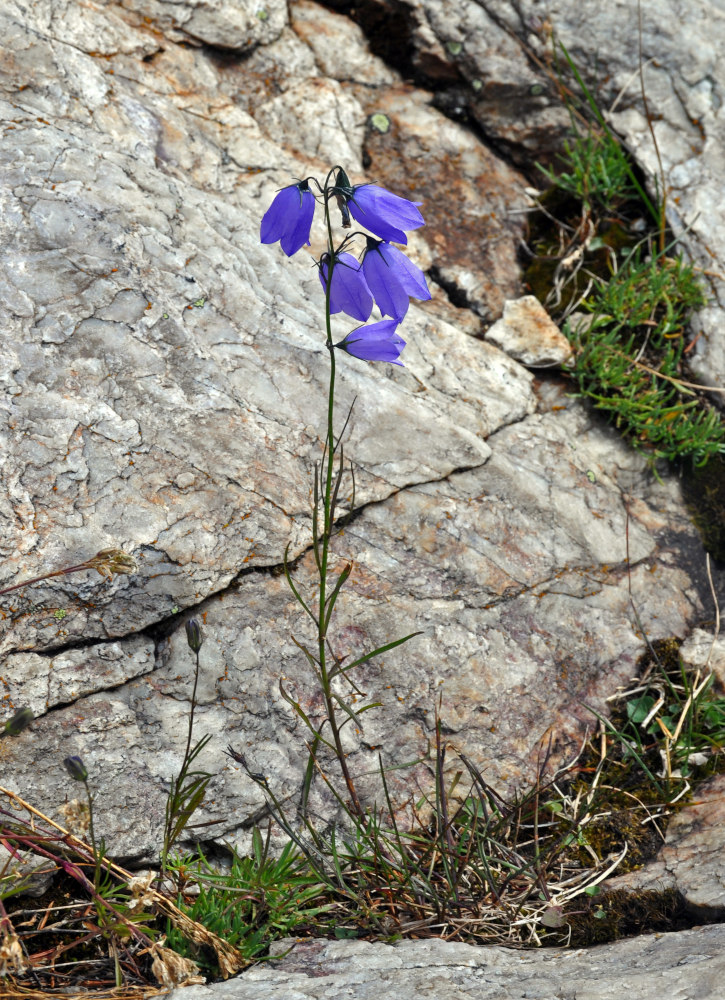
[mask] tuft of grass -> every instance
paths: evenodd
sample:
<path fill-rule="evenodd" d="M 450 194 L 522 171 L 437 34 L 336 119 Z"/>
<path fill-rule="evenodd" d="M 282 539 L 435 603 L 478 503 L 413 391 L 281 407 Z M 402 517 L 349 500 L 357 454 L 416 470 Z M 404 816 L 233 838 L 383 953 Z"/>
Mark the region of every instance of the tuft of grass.
<path fill-rule="evenodd" d="M 187 891 L 180 891 L 176 904 L 195 924 L 200 924 L 230 944 L 245 960 L 262 957 L 272 941 L 299 931 L 309 930 L 332 905 L 321 897 L 323 888 L 292 842 L 288 842 L 277 858 L 269 855 L 269 835 L 264 839 L 256 827 L 252 839 L 252 856 L 242 857 L 232 851 L 230 867 L 222 872 L 209 863 L 200 850 L 197 857 L 181 857 L 168 861 L 168 870 Z M 166 944 L 184 957 L 192 958 L 201 968 L 218 975 L 219 971 L 218 958 L 212 951 L 189 942 L 181 930 L 169 921 Z"/>
<path fill-rule="evenodd" d="M 576 351 L 572 371 L 581 395 L 593 401 L 636 446 L 645 449 L 652 460 L 665 459 L 672 462 L 689 456 L 697 467 L 725 450 L 725 426 L 719 413 L 682 375 L 687 336 L 687 323 L 692 311 L 704 305 L 706 300 L 700 282 L 692 266 L 680 257 L 644 253 L 641 247 L 629 251 L 608 281 L 596 280 L 590 293 L 580 302 L 588 318 L 568 321 L 564 329 Z"/>

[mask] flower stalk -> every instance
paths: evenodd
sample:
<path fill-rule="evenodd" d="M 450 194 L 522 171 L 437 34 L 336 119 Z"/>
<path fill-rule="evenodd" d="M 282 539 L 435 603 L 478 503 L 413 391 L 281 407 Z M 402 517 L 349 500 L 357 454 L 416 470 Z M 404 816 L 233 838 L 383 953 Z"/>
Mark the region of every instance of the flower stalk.
<path fill-rule="evenodd" d="M 424 224 L 416 204 L 372 184 L 352 185 L 342 166 L 330 169 L 322 186 L 312 177 L 280 190 L 262 219 L 260 238 L 265 243 L 280 242 L 281 248 L 289 256 L 308 243 L 315 201 L 322 202 L 327 248 L 317 264 L 325 299 L 325 343 L 330 359 L 325 440 L 319 466 L 315 465 L 312 516 L 314 558 L 318 578 L 316 600 L 306 601 L 296 586 L 285 561 L 285 576 L 295 598 L 314 623 L 316 635 L 314 651 L 292 637 L 318 679 L 325 715 L 318 725 L 280 682 L 280 693 L 312 733 L 302 797 L 303 816 L 314 774 L 317 770 L 330 786 L 316 756 L 321 746 L 329 748 L 338 760 L 347 791 L 347 801 L 342 803 L 354 820 L 365 820 L 365 812 L 351 774 L 341 735 L 344 725 L 351 721 L 362 729 L 360 714 L 372 705 L 353 708 L 332 687 L 345 682 L 358 692 L 349 674 L 354 668 L 409 640 L 412 635 L 387 643 L 344 665 L 330 644 L 330 630 L 336 603 L 353 567 L 346 563 L 334 582 L 330 577 L 330 548 L 335 526 L 335 513 L 345 469 L 341 442 L 345 429 L 335 438 L 336 348 L 363 361 L 385 361 L 397 364 L 405 343 L 396 330 L 407 311 L 409 297 L 431 298 L 422 272 L 400 251 L 388 244 L 391 239 L 406 245 L 406 232 Z M 342 312 L 366 324 L 374 305 L 392 317 L 358 327 L 337 343 L 333 340 L 332 315 Z M 336 247 L 330 207 L 340 210 L 342 228 L 349 231 L 354 217 L 369 233 L 347 233 Z M 361 264 L 348 251 L 358 236 L 366 241 Z M 247 771 L 256 780 L 261 780 L 274 802 L 266 781 Z M 313 197 L 310 184 L 314 183 L 319 194 Z M 330 731 L 323 736 L 325 724 Z"/>

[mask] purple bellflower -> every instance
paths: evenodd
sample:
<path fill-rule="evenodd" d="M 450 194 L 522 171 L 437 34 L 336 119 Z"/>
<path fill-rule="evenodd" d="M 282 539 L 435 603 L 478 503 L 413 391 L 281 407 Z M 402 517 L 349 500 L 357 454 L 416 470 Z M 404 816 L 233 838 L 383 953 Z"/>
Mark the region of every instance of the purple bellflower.
<path fill-rule="evenodd" d="M 361 264 L 353 255 L 343 252 L 336 255 L 335 262 L 332 272 L 332 283 L 330 291 L 330 310 L 332 314 L 343 312 L 363 322 L 367 321 L 373 309 L 373 298 L 361 269 Z M 320 280 L 324 291 L 326 292 L 329 260 L 329 254 L 324 254 L 320 262 L 319 271 Z"/>
<path fill-rule="evenodd" d="M 307 181 L 304 180 L 280 190 L 262 219 L 260 235 L 261 242 L 267 244 L 279 241 L 283 250 L 288 257 L 293 255 L 304 245 L 309 245 L 309 236 L 316 203 Z"/>
<path fill-rule="evenodd" d="M 360 225 L 382 239 L 407 245 L 406 231 L 414 230 L 424 225 L 424 220 L 417 207 L 422 202 L 412 202 L 394 194 L 381 187 L 371 184 L 364 184 L 353 187 L 351 193 L 347 198 L 347 206 L 351 214 Z"/>
<path fill-rule="evenodd" d="M 350 332 L 344 339 L 335 346 L 360 359 L 368 361 L 383 361 L 395 364 L 402 365 L 398 358 L 406 343 L 396 332 L 398 323 L 394 320 L 382 320 L 367 326 L 362 326 Z"/>
<path fill-rule="evenodd" d="M 407 313 L 410 296 L 421 300 L 429 300 L 431 296 L 422 271 L 407 258 L 400 250 L 386 242 L 380 242 L 368 237 L 368 245 L 362 264 L 362 270 L 368 286 L 382 314 L 391 316 L 396 322 L 400 322 Z"/>

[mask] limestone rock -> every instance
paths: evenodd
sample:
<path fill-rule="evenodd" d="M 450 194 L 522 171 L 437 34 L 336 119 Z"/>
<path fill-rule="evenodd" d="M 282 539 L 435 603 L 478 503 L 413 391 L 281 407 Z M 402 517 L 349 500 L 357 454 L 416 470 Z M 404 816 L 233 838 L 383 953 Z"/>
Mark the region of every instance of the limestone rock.
<path fill-rule="evenodd" d="M 606 883 L 607 889 L 627 888 L 634 891 L 649 890 L 661 891 L 667 888 L 675 888 L 682 896 L 688 909 L 696 919 L 721 920 L 725 914 L 725 872 L 723 865 L 725 808 L 723 801 L 725 778 L 719 775 L 697 788 L 697 800 L 687 805 L 670 820 L 663 845 L 655 859 L 640 869 L 612 879 Z"/>
<path fill-rule="evenodd" d="M 725 969 L 725 929 L 720 924 L 669 934 L 648 935 L 576 952 L 554 949 L 531 952 L 432 940 L 405 940 L 394 946 L 363 941 L 279 941 L 275 952 L 289 951 L 279 962 L 265 962 L 229 981 L 208 986 L 194 986 L 170 993 L 173 1000 L 307 1000 L 325 1000 L 336 995 L 362 1000 L 386 994 L 399 1000 L 415 1000 L 427 994 L 442 1000 L 499 1000 L 503 997 L 565 998 L 572 1000 L 619 1000 L 624 995 L 636 996 L 640 1000 L 659 1000 L 664 995 L 720 1000 Z"/>
<path fill-rule="evenodd" d="M 680 656 L 684 664 L 693 671 L 700 670 L 705 674 L 710 671 L 714 673 L 721 688 L 725 688 L 725 640 L 720 636 L 715 636 L 703 629 L 695 629 L 680 647 Z"/>
<path fill-rule="evenodd" d="M 554 36 L 566 47 L 603 113 L 625 141 L 653 188 L 666 189 L 668 222 L 696 262 L 702 267 L 713 299 L 699 314 L 700 337 L 692 354 L 692 365 L 702 383 L 721 388 L 725 385 L 725 339 L 722 334 L 725 303 L 725 209 L 722 197 L 722 164 L 725 153 L 725 127 L 722 110 L 725 70 L 719 54 L 725 45 L 725 12 L 716 0 L 643 0 L 639 6 L 620 0 L 595 7 L 565 0 L 543 8 L 536 0 L 401 0 L 397 10 L 398 37 L 407 37 L 414 65 L 425 75 L 435 62 L 437 78 L 449 81 L 449 107 L 472 118 L 496 144 L 504 144 L 514 157 L 544 161 L 560 146 L 570 121 L 561 101 L 552 46 Z M 371 0 L 375 16 L 367 16 L 380 35 L 385 31 L 384 2 Z M 641 98 L 638 69 L 641 62 L 652 129 Z M 639 19 L 640 8 L 642 29 L 640 50 Z M 712 396 L 722 404 L 722 393 Z"/>
<path fill-rule="evenodd" d="M 337 563 L 356 561 L 331 641 L 354 651 L 420 628 L 424 635 L 361 671 L 361 689 L 384 704 L 359 733 L 344 731 L 368 801 L 377 795 L 376 748 L 391 762 L 421 758 L 431 738 L 436 699 L 442 693 L 447 734 L 504 790 L 532 780 L 540 738 L 552 727 L 560 757 L 577 748 L 589 719 L 582 700 L 597 705 L 633 672 L 644 643 L 630 615 L 629 585 L 648 636 L 684 635 L 710 598 L 696 576 L 702 554 L 672 476 L 655 481 L 644 460 L 550 381 L 545 386 L 496 346 L 469 335 L 519 291 L 515 251 L 521 223 L 509 212 L 523 177 L 432 105 L 433 96 L 374 59 L 359 32 L 306 1 L 291 22 L 258 19 L 248 59 L 223 59 L 215 49 L 189 46 L 189 27 L 214 11 L 219 32 L 232 5 L 137 3 L 96 5 L 86 20 L 73 5 L 40 0 L 31 6 L 9 3 L 0 13 L 0 83 L 7 130 L 1 150 L 0 286 L 8 307 L 0 368 L 0 528 L 3 585 L 79 562 L 103 548 L 122 546 L 138 560 L 139 573 L 105 582 L 94 573 L 50 580 L 1 599 L 3 695 L 9 711 L 25 698 L 44 715 L 16 738 L 3 741 L 3 783 L 57 818 L 69 792 L 62 757 L 82 755 L 96 799 L 98 831 L 121 858 L 155 858 L 159 848 L 166 793 L 183 755 L 193 668 L 182 625 L 191 608 L 205 625 L 196 733 L 214 735 L 198 764 L 214 775 L 202 820 L 220 820 L 213 833 L 243 847 L 250 827 L 266 814 L 262 793 L 222 752 L 228 743 L 245 751 L 293 807 L 307 760 L 301 724 L 279 692 L 279 676 L 317 719 L 321 708 L 290 631 L 305 640 L 304 624 L 279 569 L 287 546 L 301 586 L 311 583 L 310 473 L 320 454 L 327 381 L 320 284 L 309 256 L 259 245 L 259 219 L 278 188 L 331 166 L 328 156 L 346 155 L 360 173 L 406 194 L 405 172 L 430 208 L 430 226 L 410 239 L 411 251 L 440 283 L 431 303 L 412 305 L 405 320 L 405 368 L 392 371 L 350 359 L 340 364 L 337 401 L 341 418 L 354 402 L 345 445 L 356 479 L 354 518 L 334 544 Z M 393 779 L 396 803 L 431 785 L 425 761 Z M 453 36 L 435 54 L 437 23 L 432 15 L 423 42 L 442 80 Z M 315 785 L 316 812 L 330 817 L 333 805 Z M 374 113 L 386 115 L 390 132 L 373 131 Z M 324 36 L 340 40 L 340 52 L 325 56 Z M 437 162 L 436 135 L 451 163 Z M 357 78 L 345 78 L 344 47 Z M 352 328 L 338 316 L 333 334 Z"/>
<path fill-rule="evenodd" d="M 515 359 L 530 367 L 546 367 L 563 364 L 572 356 L 572 349 L 567 339 L 548 315 L 544 308 L 535 297 L 529 295 L 516 300 L 507 300 L 504 305 L 503 316 L 486 331 L 486 339 L 494 343 Z"/>
<path fill-rule="evenodd" d="M 268 43 L 276 39 L 287 22 L 287 5 L 284 0 L 180 0 L 124 0 L 124 6 L 158 25 L 168 36 L 176 41 L 191 40 L 220 48 L 245 52 L 257 45 Z"/>

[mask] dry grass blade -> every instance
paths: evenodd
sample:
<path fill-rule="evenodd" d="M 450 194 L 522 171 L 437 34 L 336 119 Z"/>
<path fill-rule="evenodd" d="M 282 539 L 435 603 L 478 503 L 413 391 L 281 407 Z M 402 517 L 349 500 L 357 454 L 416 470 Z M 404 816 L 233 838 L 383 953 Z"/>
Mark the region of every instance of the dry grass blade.
<path fill-rule="evenodd" d="M 235 948 L 200 924 L 188 917 L 165 896 L 149 886 L 146 892 L 156 912 L 168 918 L 188 940 L 198 945 L 212 949 L 217 957 L 220 973 L 225 980 L 251 964 Z M 4 795 L 14 804 L 57 831 L 66 839 L 69 846 L 75 846 L 87 853 L 92 853 L 90 847 L 63 827 L 32 806 L 15 793 L 0 785 L 0 795 Z M 127 883 L 133 878 L 132 874 L 105 857 L 102 862 L 107 869 Z"/>
<path fill-rule="evenodd" d="M 64 988 L 56 992 L 25 987 L 11 978 L 3 981 L 0 996 L 4 1000 L 47 1000 L 54 996 L 62 997 L 62 1000 L 149 1000 L 153 997 L 167 995 L 168 990 L 162 990 L 157 987 L 141 986 L 134 986 L 110 989 L 74 991 Z"/>

